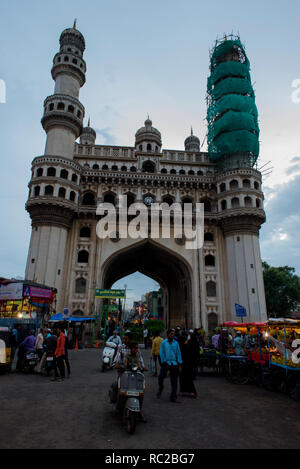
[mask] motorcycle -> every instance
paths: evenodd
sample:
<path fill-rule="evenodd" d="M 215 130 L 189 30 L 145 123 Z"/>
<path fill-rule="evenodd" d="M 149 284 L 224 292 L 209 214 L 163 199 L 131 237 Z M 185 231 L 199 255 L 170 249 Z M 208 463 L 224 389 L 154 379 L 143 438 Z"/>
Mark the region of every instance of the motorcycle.
<path fill-rule="evenodd" d="M 21 370 L 22 371 L 30 373 L 33 373 L 36 366 L 38 365 L 39 361 L 39 357 L 37 353 L 33 350 L 25 352 L 25 354 L 22 361 Z"/>
<path fill-rule="evenodd" d="M 126 425 L 127 433 L 134 434 L 136 427 L 137 417 L 141 415 L 142 404 L 145 391 L 145 379 L 144 374 L 136 367 L 134 367 L 130 370 L 119 374 L 117 385 L 118 389 L 116 398 L 113 386 L 109 393 L 111 403 L 115 403 L 117 412 L 123 416 L 123 420 Z"/>
<path fill-rule="evenodd" d="M 118 346 L 114 343 L 112 342 L 106 342 L 106 344 L 102 354 L 102 372 L 105 372 L 106 369 L 112 368 L 113 362 L 113 358 L 114 360 L 116 350 Z"/>

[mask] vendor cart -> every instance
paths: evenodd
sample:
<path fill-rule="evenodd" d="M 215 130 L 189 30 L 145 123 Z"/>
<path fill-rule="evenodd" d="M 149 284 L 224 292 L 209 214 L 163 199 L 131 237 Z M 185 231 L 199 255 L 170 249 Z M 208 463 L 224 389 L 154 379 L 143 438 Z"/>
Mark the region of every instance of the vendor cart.
<path fill-rule="evenodd" d="M 219 374 L 220 370 L 219 364 L 220 362 L 220 353 L 216 350 L 214 348 L 210 348 L 206 347 L 207 348 L 201 348 L 197 366 L 199 376 L 203 376 L 206 372 L 207 370 L 215 374 Z"/>
<path fill-rule="evenodd" d="M 10 331 L 8 327 L 0 327 L 0 373 L 3 373 L 7 371 L 11 371 L 11 365 L 12 367 L 11 358 L 11 335 Z"/>
<path fill-rule="evenodd" d="M 267 334 L 269 361 L 269 365 L 270 377 L 268 387 L 271 390 L 276 390 L 287 394 L 300 403 L 300 321 L 285 318 L 283 319 L 270 319 L 267 323 Z"/>

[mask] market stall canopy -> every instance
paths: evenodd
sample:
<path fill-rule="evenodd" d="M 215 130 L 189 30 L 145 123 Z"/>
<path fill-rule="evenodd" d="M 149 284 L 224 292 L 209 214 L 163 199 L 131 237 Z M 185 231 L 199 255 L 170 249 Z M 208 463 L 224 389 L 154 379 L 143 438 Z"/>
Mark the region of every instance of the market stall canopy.
<path fill-rule="evenodd" d="M 220 326 L 223 327 L 243 327 L 241 328 L 250 327 L 266 327 L 266 323 L 239 323 L 231 321 L 232 322 L 227 322 Z"/>
<path fill-rule="evenodd" d="M 52 317 L 49 322 L 83 322 L 93 320 L 95 320 L 95 317 L 79 317 L 65 316 L 61 313 L 58 313 Z"/>

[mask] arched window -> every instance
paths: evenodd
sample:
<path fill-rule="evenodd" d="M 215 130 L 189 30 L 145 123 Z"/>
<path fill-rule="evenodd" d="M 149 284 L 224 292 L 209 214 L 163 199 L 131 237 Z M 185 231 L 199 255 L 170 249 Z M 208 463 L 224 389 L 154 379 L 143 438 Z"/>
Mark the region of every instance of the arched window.
<path fill-rule="evenodd" d="M 185 204 L 192 204 L 193 202 L 193 200 L 191 198 L 187 197 L 186 197 L 182 199 L 182 203 Z"/>
<path fill-rule="evenodd" d="M 79 111 L 77 111 L 77 116 L 80 120 L 81 116 L 81 112 Z"/>
<path fill-rule="evenodd" d="M 251 183 L 249 179 L 244 179 L 243 182 L 243 187 L 246 188 L 251 188 Z"/>
<path fill-rule="evenodd" d="M 127 167 L 126 166 L 122 166 L 121 171 L 126 172 L 127 171 Z"/>
<path fill-rule="evenodd" d="M 174 169 L 173 168 L 170 172 L 170 174 L 177 174 L 177 171 Z"/>
<path fill-rule="evenodd" d="M 96 205 L 96 201 L 95 194 L 91 192 L 88 192 L 84 194 L 82 201 L 82 205 L 87 206 L 94 206 Z"/>
<path fill-rule="evenodd" d="M 72 182 L 73 182 L 77 183 L 78 179 L 77 175 L 75 174 L 73 174 L 72 177 Z"/>
<path fill-rule="evenodd" d="M 164 168 L 161 170 L 161 174 L 167 174 L 167 170 L 168 169 Z"/>
<path fill-rule="evenodd" d="M 82 227 L 80 230 L 80 237 L 83 238 L 90 238 L 91 234 L 91 231 L 89 227 Z"/>
<path fill-rule="evenodd" d="M 65 104 L 63 102 L 59 102 L 57 106 L 57 110 L 63 110 L 61 111 L 65 110 Z"/>
<path fill-rule="evenodd" d="M 155 146 L 155 152 L 158 153 L 159 151 L 158 146 Z"/>
<path fill-rule="evenodd" d="M 59 190 L 58 197 L 63 198 L 65 198 L 66 194 L 66 189 L 61 187 Z"/>
<path fill-rule="evenodd" d="M 45 187 L 45 195 L 48 195 L 52 196 L 54 192 L 54 190 L 53 186 L 49 185 Z"/>
<path fill-rule="evenodd" d="M 205 256 L 205 266 L 215 266 L 215 257 L 212 255 L 209 255 Z"/>
<path fill-rule="evenodd" d="M 47 176 L 50 177 L 55 177 L 56 175 L 56 169 L 52 167 L 51 167 L 47 169 Z"/>
<path fill-rule="evenodd" d="M 112 166 L 112 171 L 118 171 L 118 167 L 115 165 Z"/>
<path fill-rule="evenodd" d="M 260 185 L 259 183 L 255 181 L 254 183 L 254 187 L 257 191 L 258 189 L 259 191 Z"/>
<path fill-rule="evenodd" d="M 133 167 L 130 168 L 130 172 L 137 172 L 137 168 L 133 166 Z"/>
<path fill-rule="evenodd" d="M 259 208 L 261 207 L 261 203 L 260 199 L 256 199 L 256 207 Z"/>
<path fill-rule="evenodd" d="M 170 206 L 174 203 L 174 199 L 170 196 L 166 196 L 164 197 L 163 198 L 163 203 L 165 203 L 169 205 Z"/>
<path fill-rule="evenodd" d="M 83 278 L 77 278 L 75 284 L 75 293 L 82 294 L 84 294 L 86 291 L 86 280 Z"/>
<path fill-rule="evenodd" d="M 203 171 L 199 170 L 197 173 L 198 176 L 203 176 L 204 175 Z"/>
<path fill-rule="evenodd" d="M 236 197 L 232 199 L 231 202 L 231 208 L 237 208 L 241 205 L 240 204 L 239 198 Z"/>
<path fill-rule="evenodd" d="M 108 170 L 109 169 L 108 165 L 103 165 L 102 168 L 102 170 Z"/>
<path fill-rule="evenodd" d="M 103 202 L 105 203 L 109 203 L 115 205 L 115 197 L 112 193 L 108 193 L 104 195 Z"/>
<path fill-rule="evenodd" d="M 186 171 L 182 169 L 179 171 L 180 176 L 181 175 L 185 175 L 186 173 Z"/>
<path fill-rule="evenodd" d="M 147 152 L 151 152 L 152 151 L 152 147 L 151 144 L 147 144 Z"/>
<path fill-rule="evenodd" d="M 42 177 L 43 175 L 43 169 L 41 168 L 40 167 L 37 171 L 37 177 Z"/>
<path fill-rule="evenodd" d="M 245 207 L 252 207 L 252 201 L 251 197 L 245 197 L 244 199 L 244 203 Z"/>
<path fill-rule="evenodd" d="M 68 179 L 68 170 L 67 172 L 64 168 L 62 171 L 61 169 L 60 177 L 64 179 Z"/>
<path fill-rule="evenodd" d="M 195 175 L 195 172 L 192 170 L 191 170 L 187 173 L 190 175 Z"/>
<path fill-rule="evenodd" d="M 65 56 L 64 59 L 65 62 L 68 62 L 69 61 L 69 57 L 67 56 Z"/>
<path fill-rule="evenodd" d="M 92 168 L 94 170 L 99 170 L 100 169 L 98 164 L 94 164 Z"/>
<path fill-rule="evenodd" d="M 36 197 L 40 195 L 40 186 L 35 186 L 34 191 L 34 196 Z"/>
<path fill-rule="evenodd" d="M 213 313 L 209 313 L 211 314 L 208 314 L 208 331 L 209 335 L 212 335 L 215 331 L 215 330 L 218 326 L 218 318 L 217 314 Z"/>
<path fill-rule="evenodd" d="M 226 191 L 226 184 L 224 183 L 223 182 L 220 186 L 220 191 L 221 193 Z"/>
<path fill-rule="evenodd" d="M 226 210 L 227 208 L 227 201 L 225 200 L 224 199 L 221 203 L 221 208 L 222 210 Z"/>
<path fill-rule="evenodd" d="M 210 282 L 207 282 L 206 287 L 207 297 L 215 297 L 217 296 L 216 291 L 216 283 L 212 281 L 208 281 Z"/>
<path fill-rule="evenodd" d="M 142 152 L 143 148 L 143 146 L 141 144 L 139 147 L 139 151 Z"/>
<path fill-rule="evenodd" d="M 152 173 L 156 172 L 155 171 L 155 166 L 154 162 L 150 161 L 146 161 L 145 163 L 144 161 L 143 168 L 142 167 L 143 171 L 143 172 Z"/>
<path fill-rule="evenodd" d="M 202 203 L 204 204 L 204 211 L 207 212 L 211 212 L 212 210 L 212 208 L 211 201 L 207 199 L 202 199 L 201 202 Z"/>
<path fill-rule="evenodd" d="M 239 184 L 237 180 L 232 180 L 230 183 L 230 190 L 238 189 L 239 188 Z"/>
<path fill-rule="evenodd" d="M 74 191 L 71 191 L 70 194 L 70 201 L 75 202 L 76 195 Z"/>
<path fill-rule="evenodd" d="M 209 242 L 214 242 L 214 235 L 215 234 L 208 232 L 204 234 L 204 241 Z"/>
<path fill-rule="evenodd" d="M 89 260 L 89 255 L 88 251 L 84 250 L 83 250 L 78 253 L 78 263 L 83 263 L 88 264 Z"/>
<path fill-rule="evenodd" d="M 72 113 L 73 114 L 75 109 L 74 108 L 72 105 L 69 105 L 68 108 L 68 112 Z"/>
<path fill-rule="evenodd" d="M 131 194 L 126 194 L 127 196 L 127 207 L 128 207 L 134 203 L 135 203 L 135 196 Z"/>
<path fill-rule="evenodd" d="M 49 111 L 53 111 L 54 109 L 54 103 L 51 103 L 49 107 Z"/>

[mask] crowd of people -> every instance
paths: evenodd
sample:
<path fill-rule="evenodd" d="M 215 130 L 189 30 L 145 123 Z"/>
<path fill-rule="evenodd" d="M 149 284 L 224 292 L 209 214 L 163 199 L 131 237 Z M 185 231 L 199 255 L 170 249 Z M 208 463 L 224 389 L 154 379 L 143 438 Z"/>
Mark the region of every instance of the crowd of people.
<path fill-rule="evenodd" d="M 68 354 L 68 337 L 67 332 L 60 326 L 58 326 L 54 329 L 45 328 L 40 330 L 36 337 L 34 331 L 29 332 L 25 339 L 19 339 L 19 332 L 16 328 L 12 332 L 13 341 L 12 350 L 12 361 L 17 351 L 17 356 L 16 371 L 22 371 L 26 353 L 31 352 L 35 352 L 39 358 L 39 362 L 35 370 L 36 373 L 41 373 L 48 354 L 53 355 L 53 364 L 54 376 L 50 377 L 53 381 L 62 382 L 66 377 L 70 378 L 71 372 Z"/>

